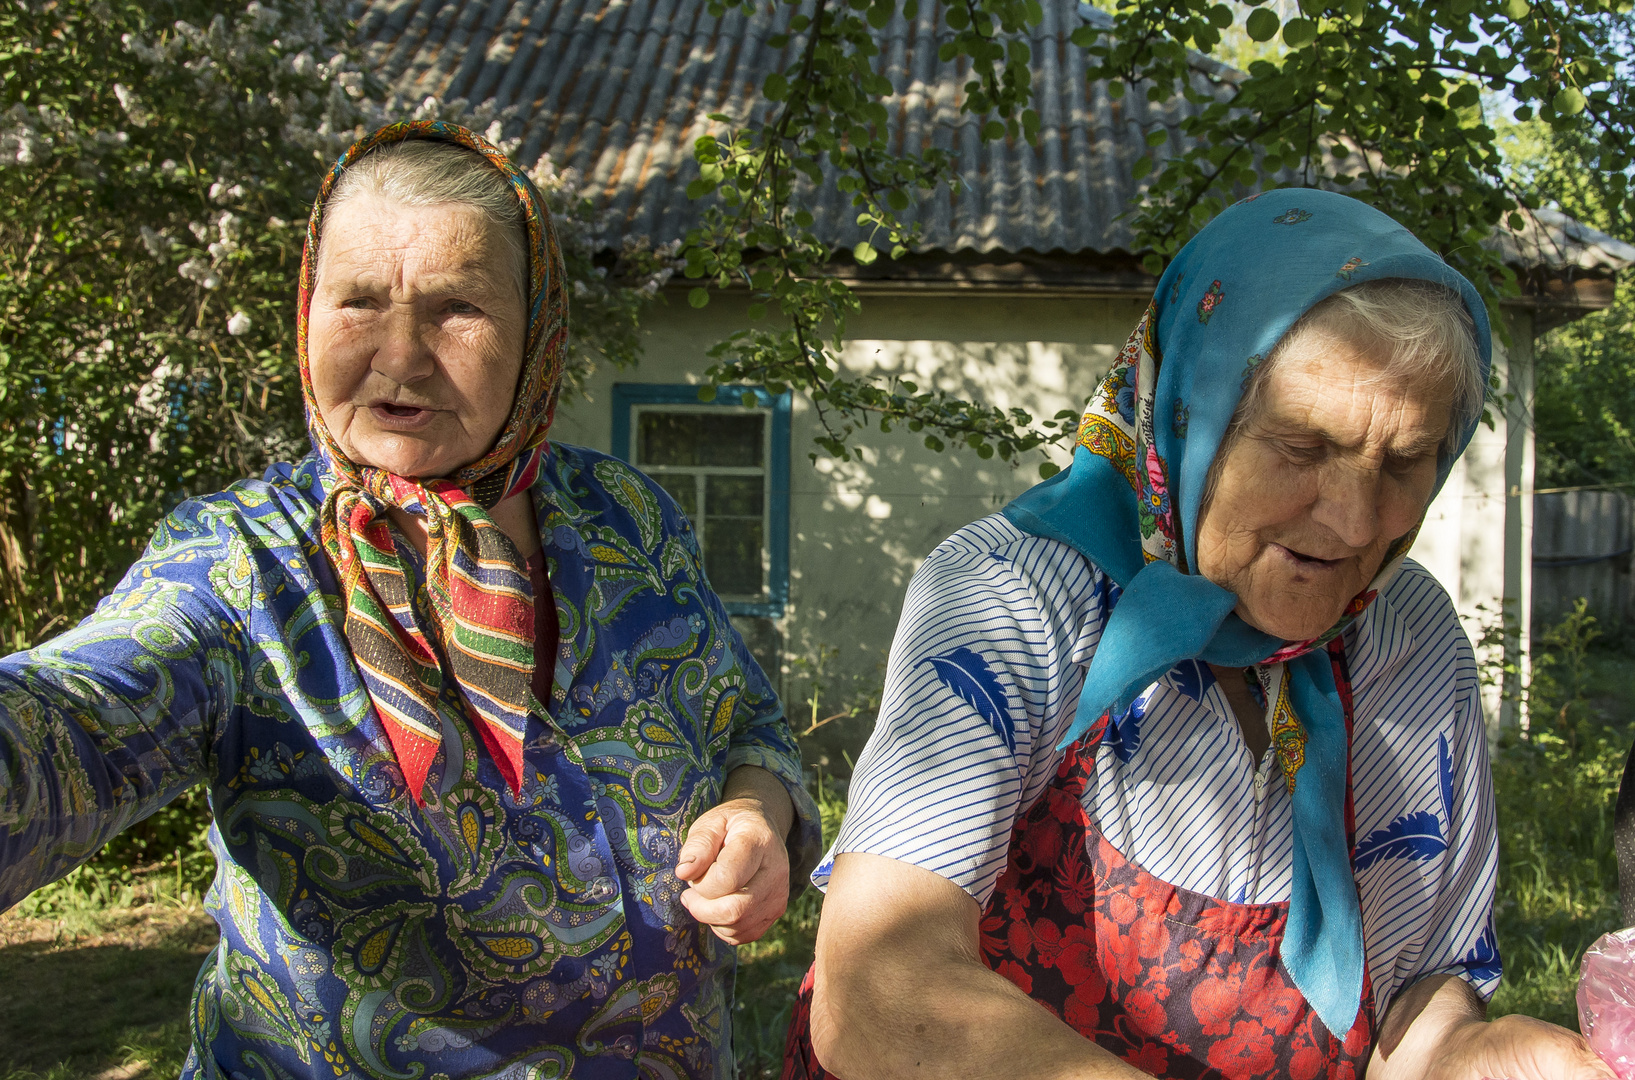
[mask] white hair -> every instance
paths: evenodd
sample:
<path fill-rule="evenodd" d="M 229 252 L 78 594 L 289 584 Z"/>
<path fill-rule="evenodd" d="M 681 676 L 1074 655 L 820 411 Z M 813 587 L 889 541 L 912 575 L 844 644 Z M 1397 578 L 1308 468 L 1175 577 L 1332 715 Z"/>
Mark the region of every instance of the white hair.
<path fill-rule="evenodd" d="M 1452 412 L 1442 448 L 1448 453 L 1457 448 L 1460 438 L 1482 413 L 1487 389 L 1482 376 L 1474 321 L 1459 292 L 1441 284 L 1417 279 L 1385 278 L 1355 285 L 1329 296 L 1308 310 L 1250 375 L 1228 431 L 1227 441 L 1261 406 L 1269 375 L 1296 345 L 1315 338 L 1347 342 L 1385 361 L 1373 379 L 1398 385 L 1414 382 L 1447 387 Z"/>
<path fill-rule="evenodd" d="M 512 260 L 521 291 L 526 299 L 527 265 L 524 210 L 508 179 L 482 154 L 457 144 L 431 139 L 410 139 L 378 147 L 365 154 L 342 173 L 325 206 L 325 229 L 333 209 L 358 197 L 379 196 L 408 206 L 423 207 L 453 204 L 470 207 L 495 226 Z"/>

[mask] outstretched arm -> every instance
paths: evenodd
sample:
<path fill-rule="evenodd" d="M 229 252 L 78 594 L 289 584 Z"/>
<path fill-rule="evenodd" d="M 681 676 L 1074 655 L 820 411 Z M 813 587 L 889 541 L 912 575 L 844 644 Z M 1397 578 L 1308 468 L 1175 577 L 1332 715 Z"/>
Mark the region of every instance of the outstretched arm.
<path fill-rule="evenodd" d="M 1077 1033 L 980 960 L 978 904 L 965 890 L 933 872 L 889 858 L 852 852 L 836 858 L 819 930 L 811 1031 L 817 1055 L 825 1069 L 844 1080 L 957 1076 L 964 1080 L 1027 1080 L 1070 1077 L 1079 1080 L 1137 1080 L 1145 1075 Z"/>
<path fill-rule="evenodd" d="M 152 547 L 82 624 L 34 649 L 0 658 L 0 911 L 83 863 L 119 831 L 149 815 L 203 777 L 218 723 L 235 702 L 242 667 L 233 617 L 213 594 L 207 573 L 222 562 L 224 544 L 213 527 L 180 510 L 158 528 Z"/>

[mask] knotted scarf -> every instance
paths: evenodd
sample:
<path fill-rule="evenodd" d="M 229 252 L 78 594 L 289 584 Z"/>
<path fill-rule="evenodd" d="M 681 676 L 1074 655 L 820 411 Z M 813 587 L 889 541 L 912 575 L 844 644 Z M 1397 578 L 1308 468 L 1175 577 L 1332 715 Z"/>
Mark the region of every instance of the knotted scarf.
<path fill-rule="evenodd" d="M 534 598 L 527 567 L 515 546 L 487 513 L 493 506 L 530 488 L 547 452 L 546 434 L 555 408 L 567 336 L 567 306 L 562 258 L 544 199 L 527 177 L 495 146 L 467 129 L 442 121 L 389 124 L 359 141 L 334 164 L 323 182 L 309 220 L 299 285 L 298 354 L 310 439 L 333 477 L 320 516 L 322 543 L 340 578 L 345 636 L 412 795 L 417 804 L 443 734 L 436 706 L 447 689 L 453 689 L 514 792 L 521 789 L 524 724 L 531 708 L 534 659 Z M 507 421 L 486 455 L 443 478 L 404 477 L 349 459 L 327 428 L 314 396 L 308 349 L 308 327 L 324 208 L 343 172 L 372 148 L 409 139 L 443 140 L 479 152 L 508 180 L 522 208 L 527 236 L 527 332 L 518 385 L 493 389 L 516 395 Z M 427 612 L 413 602 L 417 576 L 392 538 L 387 510 L 394 507 L 424 519 L 428 539 L 425 572 Z"/>
<path fill-rule="evenodd" d="M 1259 665 L 1271 697 L 1273 743 L 1292 799 L 1293 881 L 1282 959 L 1293 981 L 1331 1032 L 1342 1038 L 1353 1026 L 1362 999 L 1364 954 L 1360 910 L 1344 824 L 1349 747 L 1344 715 L 1325 646 L 1359 616 L 1400 565 L 1415 532 L 1395 541 L 1380 572 L 1328 632 L 1307 642 L 1287 642 L 1268 636 L 1237 617 L 1235 594 L 1186 569 L 1197 565 L 1196 535 L 1207 477 L 1252 372 L 1307 309 L 1340 290 L 1372 279 L 1403 278 L 1436 282 L 1460 293 L 1474 321 L 1484 384 L 1490 367 L 1490 336 L 1485 307 L 1472 285 L 1385 214 L 1346 196 L 1310 189 L 1283 189 L 1246 199 L 1223 212 L 1183 248 L 1161 277 L 1152 303 L 1081 419 L 1072 466 L 1007 505 L 1005 515 L 1021 530 L 1066 542 L 1088 558 L 1122 587 L 1089 668 L 1065 748 L 1108 711 L 1117 712 L 1180 661 L 1193 658 L 1228 667 Z M 1476 429 L 1474 418 L 1438 462 L 1437 490 Z"/>

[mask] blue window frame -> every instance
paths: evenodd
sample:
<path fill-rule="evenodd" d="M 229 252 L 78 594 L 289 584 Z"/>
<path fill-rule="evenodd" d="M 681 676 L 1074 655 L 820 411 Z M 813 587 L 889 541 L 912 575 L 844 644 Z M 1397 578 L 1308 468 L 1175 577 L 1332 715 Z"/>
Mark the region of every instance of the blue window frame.
<path fill-rule="evenodd" d="M 788 600 L 790 393 L 772 395 L 759 388 L 723 386 L 711 402 L 700 402 L 697 386 L 618 383 L 613 386 L 612 453 L 653 477 L 675 497 L 698 531 L 710 580 L 731 615 L 781 618 Z"/>

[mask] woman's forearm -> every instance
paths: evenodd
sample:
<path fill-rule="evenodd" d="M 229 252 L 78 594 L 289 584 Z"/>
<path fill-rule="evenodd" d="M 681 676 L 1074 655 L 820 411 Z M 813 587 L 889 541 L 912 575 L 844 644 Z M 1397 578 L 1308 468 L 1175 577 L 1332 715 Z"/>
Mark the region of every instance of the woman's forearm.
<path fill-rule="evenodd" d="M 843 1080 L 958 1076 L 963 1080 L 1055 1078 L 1134 1080 L 1146 1076 L 1084 1038 L 982 962 L 978 951 L 978 907 L 961 888 L 929 871 L 877 856 L 849 854 L 837 858 L 819 936 L 812 1016 L 813 1045 L 824 1068 Z"/>

